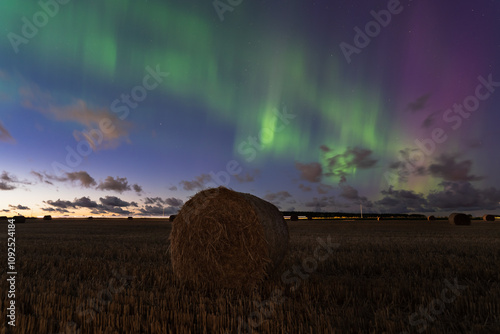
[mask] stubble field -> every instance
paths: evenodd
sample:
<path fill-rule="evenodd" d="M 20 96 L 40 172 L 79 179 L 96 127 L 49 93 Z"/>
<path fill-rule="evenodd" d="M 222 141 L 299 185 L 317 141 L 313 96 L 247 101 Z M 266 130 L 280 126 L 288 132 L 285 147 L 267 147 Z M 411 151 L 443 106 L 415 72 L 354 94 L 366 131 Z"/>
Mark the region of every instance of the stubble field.
<path fill-rule="evenodd" d="M 7 325 L 7 234 L 7 224 L 0 224 L 1 253 L 3 257 L 1 271 L 1 333 L 309 333 L 500 333 L 500 223 L 473 221 L 472 226 L 452 226 L 444 221 L 331 221 L 321 220 L 290 222 L 290 248 L 284 262 L 275 275 L 253 292 L 217 291 L 186 285 L 174 279 L 168 249 L 168 241 L 171 225 L 168 221 L 147 219 L 122 220 L 118 219 L 70 220 L 55 220 L 49 221 L 38 220 L 16 225 L 16 327 Z"/>

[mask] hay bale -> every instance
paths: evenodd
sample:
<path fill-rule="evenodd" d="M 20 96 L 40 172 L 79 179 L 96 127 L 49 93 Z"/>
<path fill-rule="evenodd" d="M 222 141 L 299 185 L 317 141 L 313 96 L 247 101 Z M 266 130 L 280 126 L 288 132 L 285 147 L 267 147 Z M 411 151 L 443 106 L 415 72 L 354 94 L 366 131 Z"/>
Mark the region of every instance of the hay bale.
<path fill-rule="evenodd" d="M 19 216 L 15 216 L 13 217 L 14 221 L 14 223 L 24 223 L 26 222 L 26 218 L 24 216 L 20 215 Z"/>
<path fill-rule="evenodd" d="M 130 217 L 130 216 L 126 219 L 129 220 L 133 220 L 133 217 Z"/>
<path fill-rule="evenodd" d="M 8 221 L 8 217 L 6 216 L 0 216 L 0 221 L 4 221 L 2 220 Z"/>
<path fill-rule="evenodd" d="M 290 217 L 290 220 L 293 221 L 297 221 L 299 220 L 298 215 L 294 214 L 293 213 Z"/>
<path fill-rule="evenodd" d="M 213 287 L 243 289 L 251 289 L 276 270 L 282 261 L 288 248 L 289 234 L 287 225 L 280 211 L 272 204 L 250 194 L 236 192 L 223 187 L 202 190 L 185 203 L 173 222 L 170 237 L 170 248 L 173 271 L 178 278 L 184 281 L 206 284 Z"/>
<path fill-rule="evenodd" d="M 493 215 L 489 215 L 485 214 L 484 216 L 483 214 L 483 220 L 486 221 L 495 221 L 495 216 Z"/>
<path fill-rule="evenodd" d="M 449 217 L 449 223 L 453 225 L 469 225 L 471 224 L 471 220 L 469 216 L 465 214 L 461 213 L 451 213 Z"/>
<path fill-rule="evenodd" d="M 169 218 L 169 222 L 173 222 L 177 215 L 170 215 Z"/>
<path fill-rule="evenodd" d="M 435 221 L 436 219 L 437 218 L 433 215 L 431 215 L 427 217 L 427 220 L 430 221 Z"/>
<path fill-rule="evenodd" d="M 51 215 L 45 215 L 43 218 L 43 220 L 52 220 L 52 219 Z"/>
<path fill-rule="evenodd" d="M 88 219 L 91 220 L 94 218 L 91 216 L 89 216 Z"/>

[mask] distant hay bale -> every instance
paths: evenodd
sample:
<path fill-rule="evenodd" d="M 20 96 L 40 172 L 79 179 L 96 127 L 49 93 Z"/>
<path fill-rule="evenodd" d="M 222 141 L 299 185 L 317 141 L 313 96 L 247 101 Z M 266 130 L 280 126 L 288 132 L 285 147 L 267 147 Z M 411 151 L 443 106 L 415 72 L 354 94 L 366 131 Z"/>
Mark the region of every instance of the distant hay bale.
<path fill-rule="evenodd" d="M 130 216 L 126 219 L 129 220 L 133 220 L 133 217 Z"/>
<path fill-rule="evenodd" d="M 89 221 L 90 220 L 94 218 L 91 216 L 88 217 Z"/>
<path fill-rule="evenodd" d="M 0 216 L 0 221 L 4 220 L 8 221 L 8 217 L 6 216 Z"/>
<path fill-rule="evenodd" d="M 50 215 L 45 215 L 43 218 L 43 220 L 52 220 L 52 216 Z"/>
<path fill-rule="evenodd" d="M 299 220 L 298 215 L 294 214 L 293 213 L 290 217 L 290 220 L 293 221 L 297 221 Z"/>
<path fill-rule="evenodd" d="M 17 223 L 24 223 L 26 222 L 26 218 L 24 216 L 20 215 L 18 216 L 14 216 L 13 219 L 14 217 L 14 222 Z"/>
<path fill-rule="evenodd" d="M 433 221 L 436 220 L 436 217 L 433 215 L 431 215 L 427 217 L 428 222 L 429 221 Z"/>
<path fill-rule="evenodd" d="M 483 215 L 483 220 L 486 221 L 495 221 L 495 217 L 494 215 L 490 215 L 487 214 Z"/>
<path fill-rule="evenodd" d="M 272 274 L 281 263 L 288 249 L 289 233 L 287 225 L 280 211 L 272 204 L 250 194 L 236 192 L 223 187 L 202 190 L 185 203 L 173 222 L 170 237 L 170 248 L 173 271 L 178 278 L 184 281 L 221 288 L 252 289 L 267 276 Z"/>
<path fill-rule="evenodd" d="M 469 216 L 465 214 L 461 213 L 451 213 L 449 217 L 449 223 L 453 225 L 469 225 L 471 224 L 471 220 Z"/>
<path fill-rule="evenodd" d="M 177 215 L 170 215 L 169 218 L 169 222 L 173 222 Z"/>

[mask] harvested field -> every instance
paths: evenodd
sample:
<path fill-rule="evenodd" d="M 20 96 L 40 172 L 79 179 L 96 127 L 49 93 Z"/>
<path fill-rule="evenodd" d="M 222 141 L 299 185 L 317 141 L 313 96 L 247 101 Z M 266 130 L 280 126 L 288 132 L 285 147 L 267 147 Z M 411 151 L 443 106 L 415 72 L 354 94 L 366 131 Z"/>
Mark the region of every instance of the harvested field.
<path fill-rule="evenodd" d="M 470 226 L 454 226 L 445 221 L 436 221 L 430 224 L 426 221 L 289 221 L 290 239 L 289 250 L 278 274 L 269 279 L 250 295 L 226 290 L 204 290 L 202 286 L 189 286 L 175 279 L 168 252 L 168 239 L 172 224 L 168 220 L 128 219 L 96 219 L 32 221 L 16 226 L 17 277 L 16 284 L 16 333 L 240 333 L 333 333 L 415 333 L 500 332 L 500 225 L 474 220 Z M 2 224 L 0 235 L 2 253 L 6 255 L 7 224 Z M 6 320 L 6 294 L 2 294 L 0 314 Z M 5 265 L 1 274 L 1 291 L 7 291 Z M 420 309 L 429 309 L 429 315 L 421 314 Z M 0 333 L 4 333 L 5 320 L 0 326 Z"/>

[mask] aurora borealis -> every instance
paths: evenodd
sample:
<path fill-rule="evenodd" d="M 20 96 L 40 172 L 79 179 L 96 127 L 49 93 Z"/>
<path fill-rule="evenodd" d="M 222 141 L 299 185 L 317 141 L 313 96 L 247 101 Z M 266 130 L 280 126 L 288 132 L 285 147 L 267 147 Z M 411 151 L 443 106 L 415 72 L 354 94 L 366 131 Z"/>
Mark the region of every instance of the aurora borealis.
<path fill-rule="evenodd" d="M 459 210 L 472 213 L 500 211 L 499 141 L 500 103 L 500 33 L 500 3 L 486 0 L 446 2 L 428 1 L 200 1 L 118 0 L 96 1 L 13 1 L 1 5 L 0 82 L 0 208 L 5 214 L 46 215 L 160 215 L 173 213 L 199 189 L 220 184 L 270 200 L 283 210 L 357 211 L 362 203 L 365 212 L 444 213 Z"/>

